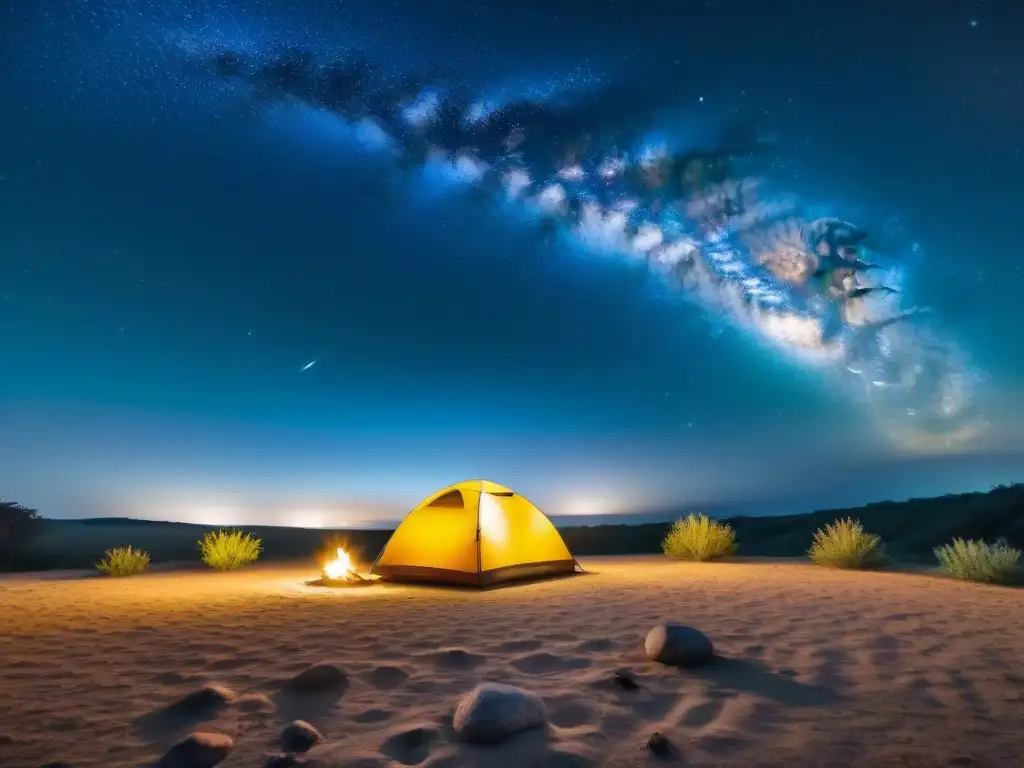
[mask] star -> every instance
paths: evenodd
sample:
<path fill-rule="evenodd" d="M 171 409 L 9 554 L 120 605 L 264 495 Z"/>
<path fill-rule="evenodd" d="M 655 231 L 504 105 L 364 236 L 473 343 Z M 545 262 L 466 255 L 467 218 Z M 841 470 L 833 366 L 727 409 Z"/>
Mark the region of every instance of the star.
<path fill-rule="evenodd" d="M 978 22 L 976 19 L 972 19 L 968 21 L 970 28 L 977 28 L 978 26 Z"/>
<path fill-rule="evenodd" d="M 314 366 L 317 361 L 313 360 L 304 366 L 299 372 L 303 372 L 310 369 L 310 368 Z"/>

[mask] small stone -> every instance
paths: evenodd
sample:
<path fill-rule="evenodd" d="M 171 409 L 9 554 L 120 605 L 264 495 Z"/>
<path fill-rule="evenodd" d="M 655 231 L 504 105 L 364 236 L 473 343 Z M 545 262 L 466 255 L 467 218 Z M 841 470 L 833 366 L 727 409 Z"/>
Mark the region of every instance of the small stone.
<path fill-rule="evenodd" d="M 647 743 L 647 747 L 651 752 L 659 757 L 668 757 L 671 753 L 672 749 L 670 744 L 666 737 L 658 732 L 652 734 Z"/>
<path fill-rule="evenodd" d="M 629 673 L 624 671 L 618 671 L 614 673 L 613 680 L 618 687 L 624 690 L 636 690 L 640 687 Z"/>
<path fill-rule="evenodd" d="M 291 679 L 289 685 L 293 690 L 310 693 L 314 693 L 327 691 L 345 686 L 348 680 L 346 673 L 334 665 L 325 663 L 319 663 L 311 666 Z"/>
<path fill-rule="evenodd" d="M 264 711 L 269 712 L 274 710 L 275 706 L 272 700 L 266 695 L 262 693 L 248 693 L 240 696 L 235 700 L 234 705 L 238 710 L 245 712 L 257 712 Z"/>
<path fill-rule="evenodd" d="M 222 686 L 212 685 L 204 685 L 204 686 L 188 694 L 181 699 L 167 707 L 167 711 L 174 714 L 199 716 L 208 714 L 230 703 L 236 698 L 234 692 Z"/>
<path fill-rule="evenodd" d="M 323 737 L 317 729 L 306 721 L 296 720 L 286 725 L 282 732 L 281 739 L 281 745 L 286 752 L 305 752 L 321 741 Z"/>
<path fill-rule="evenodd" d="M 224 760 L 233 745 L 233 740 L 225 734 L 215 733 L 196 732 L 174 745 L 161 759 L 158 764 L 158 768 L 212 768 Z"/>
<path fill-rule="evenodd" d="M 536 694 L 513 686 L 493 683 L 486 683 L 478 686 L 460 701 L 453 716 L 453 729 L 463 739 L 469 742 L 491 744 L 501 742 L 518 733 L 544 725 L 546 721 L 546 712 L 543 701 Z"/>
<path fill-rule="evenodd" d="M 710 639 L 700 631 L 692 627 L 671 623 L 664 623 L 653 628 L 648 634 L 645 641 L 645 652 L 649 659 L 668 665 L 683 667 L 696 667 L 709 663 L 714 657 L 713 645 Z"/>

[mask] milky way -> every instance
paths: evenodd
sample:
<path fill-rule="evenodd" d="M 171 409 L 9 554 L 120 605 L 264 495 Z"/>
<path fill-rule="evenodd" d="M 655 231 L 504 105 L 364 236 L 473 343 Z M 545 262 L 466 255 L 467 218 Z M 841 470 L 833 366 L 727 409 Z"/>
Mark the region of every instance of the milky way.
<path fill-rule="evenodd" d="M 901 266 L 873 247 L 868 233 L 838 217 L 809 218 L 797 200 L 762 194 L 760 179 L 744 174 L 743 164 L 767 150 L 751 127 L 728 126 L 710 148 L 675 147 L 643 141 L 656 126 L 643 124 L 659 107 L 654 92 L 600 88 L 556 98 L 488 98 L 459 87 L 385 75 L 362 57 L 320 62 L 308 52 L 290 52 L 257 60 L 231 50 L 215 50 L 201 57 L 204 68 L 263 102 L 293 101 L 334 114 L 367 138 L 367 149 L 391 158 L 399 166 L 437 170 L 496 205 L 518 204 L 535 216 L 542 237 L 573 239 L 589 248 L 642 262 L 664 282 L 745 329 L 777 351 L 835 376 L 851 397 L 851 407 L 869 407 L 896 439 L 920 445 L 953 443 L 975 436 L 980 421 L 972 398 L 976 375 L 969 371 L 959 351 L 931 330 L 926 312 L 903 302 Z"/>
<path fill-rule="evenodd" d="M 809 202 L 766 191 L 768 180 L 756 175 L 758 157 L 781 150 L 760 140 L 755 126 L 729 125 L 703 148 L 649 140 L 648 136 L 671 133 L 672 126 L 659 124 L 671 101 L 658 86 L 621 88 L 598 86 L 517 93 L 509 89 L 473 89 L 452 79 L 400 75 L 362 55 L 321 56 L 277 42 L 272 46 L 235 44 L 164 28 L 160 45 L 171 49 L 182 71 L 194 74 L 259 111 L 284 103 L 323 113 L 344 124 L 364 152 L 388 159 L 394 168 L 439 174 L 484 203 L 518 210 L 534 220 L 539 237 L 578 245 L 645 265 L 655 277 L 714 316 L 731 322 L 774 353 L 820 371 L 854 407 L 868 410 L 896 441 L 918 447 L 950 446 L 974 437 L 983 422 L 976 406 L 978 377 L 956 346 L 943 338 L 928 312 L 907 300 L 905 267 L 858 226 L 834 215 L 809 215 Z"/>

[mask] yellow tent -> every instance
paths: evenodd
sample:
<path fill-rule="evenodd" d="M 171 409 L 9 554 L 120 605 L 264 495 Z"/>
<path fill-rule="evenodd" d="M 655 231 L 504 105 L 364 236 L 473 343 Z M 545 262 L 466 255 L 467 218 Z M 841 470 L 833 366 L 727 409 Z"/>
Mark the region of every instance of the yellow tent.
<path fill-rule="evenodd" d="M 425 499 L 408 514 L 392 535 L 372 567 L 371 573 L 396 581 L 425 581 L 483 586 L 511 580 L 573 573 L 578 566 L 556 528 L 544 513 L 523 497 L 498 484 L 483 480 L 472 480 L 452 485 Z"/>

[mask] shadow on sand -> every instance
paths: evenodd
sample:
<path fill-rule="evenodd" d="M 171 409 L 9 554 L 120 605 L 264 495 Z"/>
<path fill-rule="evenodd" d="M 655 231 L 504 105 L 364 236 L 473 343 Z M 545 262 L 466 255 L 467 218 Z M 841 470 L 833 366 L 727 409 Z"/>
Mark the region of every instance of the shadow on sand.
<path fill-rule="evenodd" d="M 426 590 L 465 593 L 476 593 L 511 590 L 528 587 L 534 585 L 583 578 L 594 574 L 589 571 L 578 571 L 573 573 L 527 577 L 485 585 L 458 584 L 447 582 L 434 582 L 426 580 L 406 581 L 392 581 L 385 579 L 380 579 L 375 582 L 386 588 L 421 589 Z"/>
<path fill-rule="evenodd" d="M 322 725 L 326 717 L 345 694 L 351 684 L 347 675 L 329 665 L 315 665 L 307 671 L 285 682 L 275 695 L 271 697 L 276 707 L 278 717 L 286 721 L 297 720 L 304 720 L 317 725 Z M 319 670 L 324 670 L 330 674 L 322 674 Z"/>
<path fill-rule="evenodd" d="M 135 718 L 133 724 L 142 735 L 151 740 L 160 740 L 194 730 L 200 724 L 216 719 L 221 712 L 230 705 L 233 694 L 217 686 L 207 685 L 186 695 L 175 702 Z"/>
<path fill-rule="evenodd" d="M 842 700 L 841 694 L 833 688 L 816 684 L 800 682 L 790 674 L 774 670 L 761 662 L 743 658 L 731 658 L 716 655 L 714 661 L 707 666 L 685 671 L 687 678 L 701 680 L 707 683 L 713 693 L 729 695 L 739 693 L 749 693 L 781 704 L 788 707 L 820 707 L 832 705 Z"/>

